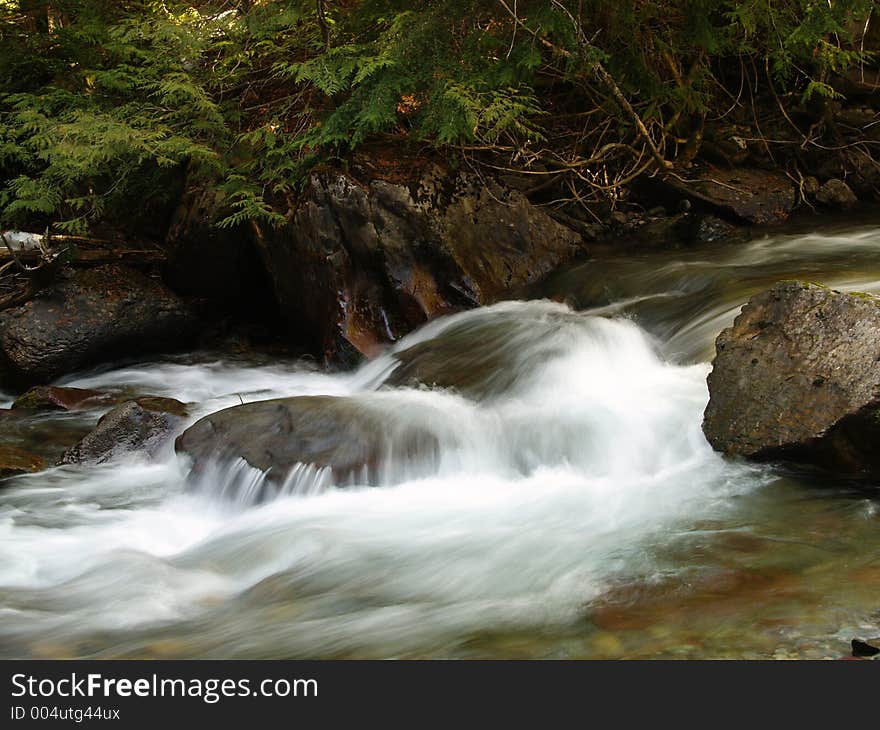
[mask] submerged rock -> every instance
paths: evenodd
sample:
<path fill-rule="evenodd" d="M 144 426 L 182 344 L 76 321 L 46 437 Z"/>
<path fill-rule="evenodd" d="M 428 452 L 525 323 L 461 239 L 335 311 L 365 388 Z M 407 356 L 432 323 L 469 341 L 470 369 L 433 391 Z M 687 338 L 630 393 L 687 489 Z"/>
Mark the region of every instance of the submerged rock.
<path fill-rule="evenodd" d="M 851 646 L 852 656 L 857 657 L 874 657 L 880 654 L 880 648 L 870 643 L 856 639 L 851 640 Z"/>
<path fill-rule="evenodd" d="M 267 479 L 276 485 L 282 485 L 295 466 L 302 464 L 321 469 L 330 468 L 335 484 L 350 482 L 377 484 L 384 468 L 422 465 L 437 450 L 437 437 L 426 429 L 411 424 L 397 430 L 380 411 L 351 398 L 322 396 L 303 396 L 250 403 L 226 409 L 202 418 L 184 432 L 176 441 L 176 451 L 193 459 L 193 476 L 199 476 L 214 464 L 226 466 L 239 459 L 267 474 Z"/>
<path fill-rule="evenodd" d="M 17 398 L 11 409 L 17 409 L 35 411 L 60 410 L 72 410 L 97 406 L 112 401 L 112 396 L 93 390 L 67 387 L 47 386 L 37 386 L 29 390 Z"/>
<path fill-rule="evenodd" d="M 288 225 L 277 231 L 264 230 L 259 243 L 283 315 L 300 337 L 327 360 L 349 362 L 374 354 L 380 345 L 393 341 L 438 314 L 497 301 L 507 289 L 536 281 L 563 263 L 585 254 L 582 237 L 530 203 L 524 193 L 462 173 L 452 173 L 424 160 L 393 160 L 388 169 L 372 166 L 355 172 L 323 171 L 314 174 Z"/>
<path fill-rule="evenodd" d="M 425 339 L 418 338 L 413 344 L 401 343 L 387 354 L 396 365 L 383 381 L 383 385 L 451 389 L 473 400 L 487 400 L 508 392 L 519 384 L 530 381 L 549 363 L 564 354 L 573 340 L 584 335 L 584 328 L 590 328 L 588 319 L 560 304 L 547 302 L 508 302 L 493 307 L 491 311 L 479 310 L 460 314 L 447 320 L 442 330 Z"/>
<path fill-rule="evenodd" d="M 119 405 L 102 417 L 93 431 L 66 451 L 58 464 L 98 464 L 133 453 L 138 453 L 153 456 L 168 442 L 185 421 L 187 410 L 185 404 L 173 399 L 157 397 L 143 397 Z"/>
<path fill-rule="evenodd" d="M 45 461 L 39 456 L 17 447 L 0 445 L 0 478 L 5 477 L 28 473 L 34 473 L 43 470 L 46 466 Z"/>
<path fill-rule="evenodd" d="M 722 332 L 716 342 L 716 358 L 708 381 L 710 396 L 702 427 L 712 447 L 727 454 L 757 460 L 781 460 L 818 465 L 848 473 L 880 473 L 880 299 L 867 295 L 840 293 L 818 285 L 788 281 L 754 297 L 743 309 L 732 327 Z"/>
<path fill-rule="evenodd" d="M 196 330 L 196 321 L 183 301 L 160 283 L 135 270 L 123 266 L 109 265 L 68 273 L 57 283 L 24 305 L 0 312 L 0 380 L 17 386 L 49 381 L 79 368 L 117 357 L 146 353 L 189 343 Z"/>

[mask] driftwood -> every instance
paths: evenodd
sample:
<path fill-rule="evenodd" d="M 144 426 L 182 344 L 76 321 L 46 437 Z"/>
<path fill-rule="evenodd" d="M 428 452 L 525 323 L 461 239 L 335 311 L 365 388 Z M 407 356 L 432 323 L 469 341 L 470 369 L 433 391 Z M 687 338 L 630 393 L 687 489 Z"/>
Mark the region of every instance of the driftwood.
<path fill-rule="evenodd" d="M 158 249 L 110 249 L 96 248 L 94 249 L 72 249 L 68 251 L 67 261 L 72 265 L 92 266 L 107 263 L 127 262 L 135 265 L 160 263 L 164 261 L 166 257 L 165 253 Z M 41 251 L 29 250 L 11 253 L 7 250 L 0 249 L 0 267 L 9 263 L 13 263 L 17 260 L 29 265 L 37 263 L 41 260 Z"/>
<path fill-rule="evenodd" d="M 12 278 L 11 286 L 12 292 L 0 298 L 0 310 L 24 303 L 53 281 L 62 267 L 64 262 L 61 251 L 55 252 L 51 250 L 50 235 L 48 229 L 42 237 L 31 234 L 14 234 L 13 241 L 22 248 L 17 251 L 5 233 L 0 233 L 0 240 L 5 247 L 8 260 L 0 266 L 0 275 L 11 270 Z M 33 261 L 23 260 L 25 256 Z M 23 279 L 23 281 L 16 280 L 16 276 Z"/>

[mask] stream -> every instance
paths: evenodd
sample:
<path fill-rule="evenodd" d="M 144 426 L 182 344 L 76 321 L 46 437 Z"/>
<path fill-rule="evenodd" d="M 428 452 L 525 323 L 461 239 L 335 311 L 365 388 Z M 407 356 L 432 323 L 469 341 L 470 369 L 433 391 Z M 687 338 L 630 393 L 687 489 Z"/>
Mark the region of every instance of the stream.
<path fill-rule="evenodd" d="M 69 376 L 59 384 L 108 391 L 173 397 L 194 404 L 192 419 L 238 403 L 297 395 L 346 396 L 381 410 L 390 435 L 417 426 L 436 435 L 440 451 L 414 473 L 389 472 L 380 486 L 334 485 L 320 474 L 268 501 L 248 500 L 254 476 L 227 468 L 196 484 L 187 483 L 187 464 L 170 449 L 153 463 L 133 458 L 99 467 L 62 467 L 0 481 L 0 657 L 66 658 L 835 658 L 848 653 L 849 639 L 880 637 L 880 494 L 871 485 L 793 473 L 781 467 L 727 461 L 711 449 L 700 431 L 714 339 L 751 295 L 782 279 L 806 279 L 844 290 L 880 292 L 880 226 L 854 225 L 762 236 L 746 243 L 624 256 L 583 263 L 559 272 L 519 300 L 436 319 L 353 373 L 325 373 L 308 362 L 203 352 L 124 364 Z M 63 448 L 92 427 L 102 411 L 43 413 L 18 420 L 2 440 L 57 458 Z M 420 346 L 452 388 L 393 387 L 385 383 L 398 366 L 397 354 Z M 8 407 L 14 396 L 0 393 L 0 406 Z"/>

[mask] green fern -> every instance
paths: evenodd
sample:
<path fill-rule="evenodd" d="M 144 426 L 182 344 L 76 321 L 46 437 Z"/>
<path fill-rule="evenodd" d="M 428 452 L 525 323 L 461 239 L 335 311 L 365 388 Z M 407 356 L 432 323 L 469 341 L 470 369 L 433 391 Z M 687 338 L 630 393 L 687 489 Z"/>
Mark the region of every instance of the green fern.
<path fill-rule="evenodd" d="M 595 113 L 607 126 L 609 140 L 631 143 L 636 137 L 632 123 L 595 79 L 596 64 L 604 64 L 651 128 L 665 128 L 666 120 L 701 119 L 730 106 L 717 81 L 730 67 L 762 70 L 750 87 L 754 95 L 789 94 L 785 103 L 837 97 L 831 77 L 872 58 L 855 37 L 876 8 L 877 0 L 681 0 L 536 0 L 506 5 L 520 12 L 516 22 L 498 0 L 362 0 L 356 3 L 324 2 L 325 16 L 319 18 L 314 0 L 267 0 L 245 3 L 156 1 L 48 0 L 38 3 L 0 2 L 0 224 L 42 228 L 49 224 L 76 231 L 131 217 L 134 210 L 150 221 L 184 174 L 221 182 L 230 212 L 220 223 L 229 227 L 253 219 L 281 226 L 278 200 L 297 191 L 316 162 L 349 151 L 385 133 L 437 146 L 503 148 L 512 160 L 531 145 L 566 145 L 583 133 L 558 112 L 576 120 Z M 766 67 L 774 89 L 760 88 Z"/>

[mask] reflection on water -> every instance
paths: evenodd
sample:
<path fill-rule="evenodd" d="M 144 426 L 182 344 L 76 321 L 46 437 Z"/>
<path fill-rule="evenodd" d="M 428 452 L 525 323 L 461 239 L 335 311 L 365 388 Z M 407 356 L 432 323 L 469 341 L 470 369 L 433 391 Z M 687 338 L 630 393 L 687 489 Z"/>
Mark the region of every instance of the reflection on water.
<path fill-rule="evenodd" d="M 556 275 L 540 292 L 574 306 L 543 301 L 506 303 L 435 321 L 353 374 L 325 374 L 303 364 L 213 359 L 201 355 L 68 377 L 73 386 L 170 396 L 195 404 L 196 416 L 244 402 L 301 394 L 333 394 L 380 413 L 390 435 L 417 428 L 432 432 L 439 449 L 417 478 L 397 478 L 374 488 L 347 486 L 252 506 L 226 498 L 243 473 L 224 472 L 196 491 L 187 484 L 184 464 L 169 452 L 157 462 L 59 468 L 2 482 L 0 514 L 0 655 L 48 657 L 823 657 L 844 654 L 849 638 L 880 636 L 880 607 L 874 587 L 880 576 L 880 505 L 872 493 L 723 460 L 709 448 L 700 431 L 712 341 L 750 294 L 782 278 L 807 278 L 850 289 L 880 289 L 880 229 L 776 237 L 741 245 L 584 264 Z M 50 456 L 93 424 L 100 412 L 0 420 L 0 436 Z"/>

